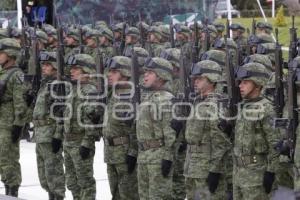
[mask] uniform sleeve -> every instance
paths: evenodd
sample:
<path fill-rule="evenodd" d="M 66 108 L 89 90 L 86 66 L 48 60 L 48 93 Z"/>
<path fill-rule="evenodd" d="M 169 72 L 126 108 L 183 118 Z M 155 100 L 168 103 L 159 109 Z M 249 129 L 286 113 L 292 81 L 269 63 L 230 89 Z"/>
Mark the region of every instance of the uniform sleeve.
<path fill-rule="evenodd" d="M 136 128 L 135 124 L 134 124 L 131 129 L 131 133 L 129 135 L 129 147 L 128 152 L 127 154 L 134 157 L 137 157 L 138 153 L 138 148 L 137 139 L 136 132 Z"/>
<path fill-rule="evenodd" d="M 271 126 L 271 122 L 273 118 L 275 115 L 274 108 L 273 110 L 271 105 L 266 111 L 267 116 L 264 117 L 262 123 L 263 128 L 265 135 L 266 133 L 266 138 L 268 147 L 267 164 L 267 171 L 274 172 L 275 172 L 276 167 L 279 165 L 279 152 L 276 151 L 274 147 L 276 146 L 276 145 L 280 140 L 280 133 L 279 129 L 275 129 Z"/>
<path fill-rule="evenodd" d="M 26 89 L 24 85 L 24 74 L 20 71 L 16 71 L 11 80 L 12 81 L 13 89 L 12 88 L 13 98 L 14 116 L 15 116 L 14 120 L 13 125 L 22 126 L 24 126 L 26 121 L 26 115 L 28 108 L 24 99 L 24 94 Z"/>
<path fill-rule="evenodd" d="M 163 112 L 162 115 L 162 124 L 163 132 L 164 148 L 164 152 L 163 159 L 173 161 L 174 154 L 175 148 L 176 133 L 174 129 L 172 129 L 170 125 L 171 125 L 172 116 L 171 109 L 172 106 L 171 101 L 168 101 L 163 107 L 171 112 Z"/>
<path fill-rule="evenodd" d="M 210 128 L 211 148 L 211 153 L 210 172 L 219 173 L 224 173 L 223 168 L 224 162 L 223 158 L 225 154 L 225 153 L 229 151 L 231 147 L 231 143 L 226 134 L 221 131 L 218 127 L 218 120 L 211 120 L 210 123 Z"/>

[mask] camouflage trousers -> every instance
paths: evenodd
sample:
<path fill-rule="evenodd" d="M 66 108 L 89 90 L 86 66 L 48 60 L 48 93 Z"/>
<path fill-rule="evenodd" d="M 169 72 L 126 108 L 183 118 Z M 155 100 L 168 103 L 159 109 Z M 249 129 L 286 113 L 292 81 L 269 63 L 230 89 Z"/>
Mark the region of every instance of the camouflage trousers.
<path fill-rule="evenodd" d="M 263 186 L 263 174 L 265 170 L 265 167 L 261 166 L 255 166 L 246 168 L 242 167 L 238 167 L 234 165 L 233 168 L 234 169 L 233 174 L 233 199 L 250 200 L 266 200 L 271 199 L 271 194 L 266 194 L 265 190 Z"/>
<path fill-rule="evenodd" d="M 0 165 L 1 181 L 6 185 L 10 186 L 10 187 L 14 186 L 18 186 L 20 185 L 22 180 L 21 171 L 21 167 L 19 161 L 20 157 L 19 142 L 15 143 L 12 143 L 11 132 L 11 130 L 7 129 L 0 129 Z"/>
<path fill-rule="evenodd" d="M 168 177 L 163 177 L 162 174 L 161 169 L 161 165 L 159 164 L 138 164 L 138 188 L 139 196 L 140 200 L 171 200 L 172 198 L 172 176 L 173 172 L 171 171 Z"/>
<path fill-rule="evenodd" d="M 186 187 L 187 199 L 190 200 L 226 200 L 226 182 L 224 178 L 225 177 L 221 177 L 217 188 L 215 192 L 216 193 L 211 194 L 208 188 L 208 186 L 206 180 L 207 179 L 199 178 L 191 178 L 187 177 L 186 180 Z"/>
<path fill-rule="evenodd" d="M 74 200 L 94 200 L 96 197 L 96 183 L 93 174 L 94 173 L 93 168 L 94 157 L 95 151 L 91 152 L 90 157 L 84 160 L 81 157 L 79 153 L 79 147 L 68 146 L 64 145 L 64 158 L 66 179 L 67 187 L 72 193 Z"/>
<path fill-rule="evenodd" d="M 113 197 L 114 200 L 137 200 L 139 199 L 137 191 L 138 188 L 137 183 L 137 178 L 136 169 L 132 174 L 128 174 L 127 164 L 107 164 L 107 170 L 110 187 L 111 193 Z"/>
<path fill-rule="evenodd" d="M 172 196 L 173 200 L 184 200 L 186 196 L 185 187 L 185 178 L 183 174 L 184 170 L 184 166 L 186 154 L 186 150 L 184 150 L 180 152 L 179 153 L 177 149 L 177 153 L 175 157 L 174 164 L 173 183 L 173 191 Z M 181 145 L 178 145 L 178 149 L 180 146 Z"/>
<path fill-rule="evenodd" d="M 64 197 L 65 195 L 65 178 L 63 165 L 63 161 L 62 150 L 55 154 L 52 151 L 52 147 L 51 143 L 39 143 L 37 144 L 36 145 L 36 151 L 37 161 L 39 180 L 42 187 L 44 189 L 48 192 L 59 196 Z"/>

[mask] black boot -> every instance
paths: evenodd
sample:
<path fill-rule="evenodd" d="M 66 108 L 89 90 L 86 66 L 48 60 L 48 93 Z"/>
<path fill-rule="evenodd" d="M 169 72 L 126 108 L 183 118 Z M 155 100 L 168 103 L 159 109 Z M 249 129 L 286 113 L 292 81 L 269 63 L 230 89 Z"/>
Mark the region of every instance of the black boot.
<path fill-rule="evenodd" d="M 18 197 L 18 194 L 19 186 L 12 186 L 10 189 L 10 196 L 17 197 Z"/>
<path fill-rule="evenodd" d="M 49 192 L 48 194 L 49 200 L 55 200 L 55 195 L 53 193 Z"/>
<path fill-rule="evenodd" d="M 9 195 L 10 189 L 8 185 L 5 185 L 5 195 Z"/>

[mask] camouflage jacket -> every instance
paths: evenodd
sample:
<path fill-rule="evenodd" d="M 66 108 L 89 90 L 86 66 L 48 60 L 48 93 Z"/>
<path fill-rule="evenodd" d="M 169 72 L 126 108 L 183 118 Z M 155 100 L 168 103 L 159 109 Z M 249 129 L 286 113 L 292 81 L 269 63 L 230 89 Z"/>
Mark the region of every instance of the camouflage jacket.
<path fill-rule="evenodd" d="M 160 43 L 147 43 L 146 49 L 149 53 L 151 57 L 160 57 L 161 52 L 165 49 L 165 48 L 164 44 Z"/>
<path fill-rule="evenodd" d="M 139 116 L 136 123 L 137 137 L 139 147 L 138 158 L 138 163 L 156 164 L 160 164 L 162 159 L 169 160 L 174 160 L 176 132 L 170 127 L 170 125 L 172 118 L 171 107 L 172 105 L 171 100 L 174 96 L 172 94 L 166 91 L 160 90 L 162 91 L 147 91 L 147 94 L 143 95 L 142 103 L 139 106 L 138 112 Z M 152 148 L 145 150 L 141 149 L 141 145 L 150 141 L 159 141 L 162 145 L 157 148 Z"/>
<path fill-rule="evenodd" d="M 129 109 L 128 104 L 131 101 L 128 97 L 130 94 L 128 90 L 122 89 L 117 89 L 116 94 L 118 95 L 112 95 L 108 102 L 105 115 L 107 123 L 103 128 L 103 137 L 105 146 L 104 147 L 104 162 L 111 164 L 125 163 L 126 155 L 130 155 L 136 157 L 137 157 L 137 145 L 135 129 L 129 122 L 121 118 L 126 116 L 127 112 L 125 111 Z M 109 140 L 118 139 L 122 138 L 127 138 L 128 140 L 127 144 L 117 145 L 109 145 Z M 116 108 L 119 110 L 124 109 L 124 112 L 116 112 Z"/>
<path fill-rule="evenodd" d="M 40 88 L 38 92 L 33 113 L 33 121 L 35 133 L 35 139 L 36 143 L 47 143 L 52 141 L 52 138 L 55 132 L 56 125 L 55 120 L 51 118 L 50 112 L 50 108 L 53 102 L 54 97 L 52 99 L 49 87 L 50 89 L 50 85 L 54 80 L 54 78 L 43 78 L 41 84 Z"/>
<path fill-rule="evenodd" d="M 224 164 L 224 157 L 227 152 L 231 149 L 231 144 L 228 138 L 218 127 L 220 120 L 218 114 L 219 112 L 218 107 L 218 103 L 219 95 L 213 93 L 208 95 L 205 99 L 201 100 L 197 98 L 194 103 L 194 112 L 191 119 L 187 120 L 186 125 L 185 137 L 188 144 L 187 153 L 184 170 L 184 174 L 186 177 L 197 178 L 206 178 L 209 172 L 222 173 L 225 171 Z"/>
<path fill-rule="evenodd" d="M 61 139 L 63 137 L 64 141 L 64 145 L 69 146 L 84 146 L 88 148 L 93 148 L 94 146 L 95 139 L 99 137 L 100 132 L 99 128 L 95 126 L 92 121 L 92 116 L 98 111 L 96 105 L 97 101 L 92 94 L 96 94 L 97 90 L 95 86 L 89 83 L 81 83 L 80 85 L 74 84 L 71 90 L 71 94 L 69 98 L 67 98 L 65 102 L 66 108 L 64 112 L 64 121 L 63 128 L 61 125 L 57 126 L 55 136 L 53 137 Z M 62 132 L 64 134 L 62 137 Z"/>
<path fill-rule="evenodd" d="M 275 112 L 272 104 L 267 99 L 259 97 L 259 98 L 242 102 L 243 106 L 239 117 L 236 121 L 235 129 L 234 150 L 234 159 L 235 161 L 240 158 L 242 159 L 245 157 L 250 156 L 263 157 L 256 163 L 251 165 L 246 171 L 256 168 L 258 170 L 263 170 L 267 171 L 274 172 L 278 165 L 279 159 L 279 154 L 274 148 L 281 138 L 279 130 L 272 128 L 272 121 L 275 116 Z"/>
<path fill-rule="evenodd" d="M 1 82 L 7 79 L 10 73 L 12 73 L 10 77 L 6 82 L 5 90 L 3 96 L 1 96 L 0 111 L 0 127 L 3 129 L 10 129 L 13 125 L 24 126 L 26 119 L 26 113 L 28 108 L 24 99 L 24 93 L 26 92 L 26 88 L 24 86 L 24 76 L 23 72 L 15 67 L 12 67 L 8 69 L 0 69 L 0 80 Z M 16 71 L 10 71 L 14 69 Z"/>

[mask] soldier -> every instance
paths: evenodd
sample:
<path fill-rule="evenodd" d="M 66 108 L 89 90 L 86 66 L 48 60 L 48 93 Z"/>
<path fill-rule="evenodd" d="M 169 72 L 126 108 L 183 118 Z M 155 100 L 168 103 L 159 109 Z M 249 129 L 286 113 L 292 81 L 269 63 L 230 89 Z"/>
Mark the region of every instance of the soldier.
<path fill-rule="evenodd" d="M 258 22 L 256 25 L 256 34 L 263 34 L 261 33 L 271 35 L 271 34 L 273 30 L 273 28 L 271 24 L 267 22 Z"/>
<path fill-rule="evenodd" d="M 126 53 L 127 49 L 131 49 L 133 47 L 139 47 L 141 46 L 139 42 L 140 36 L 139 30 L 135 27 L 130 27 L 127 29 L 126 30 L 125 35 L 126 33 L 125 42 L 125 46 L 126 44 L 124 51 L 123 50 L 123 55 L 125 55 L 125 51 Z"/>
<path fill-rule="evenodd" d="M 74 199 L 85 199 L 90 200 L 95 199 L 96 191 L 96 185 L 93 173 L 93 162 L 95 151 L 95 139 L 99 134 L 99 130 L 95 127 L 94 122 L 95 108 L 92 103 L 96 98 L 90 95 L 93 94 L 97 94 L 96 86 L 91 84 L 90 81 L 89 74 L 95 74 L 95 61 L 90 55 L 84 54 L 78 54 L 71 56 L 67 59 L 66 64 L 71 66 L 71 80 L 73 87 L 71 91 L 72 96 L 66 99 L 65 103 L 67 107 L 64 112 L 64 116 L 66 119 L 63 126 L 57 126 L 54 138 L 59 139 L 63 139 L 63 147 L 67 188 L 71 191 Z"/>
<path fill-rule="evenodd" d="M 250 49 L 250 54 L 254 54 L 257 53 L 258 49 L 258 45 L 268 43 L 274 43 L 273 39 L 270 35 L 266 34 L 259 34 L 257 35 L 253 35 L 249 37 L 247 42 Z M 275 45 L 273 44 L 272 46 L 274 47 Z"/>
<path fill-rule="evenodd" d="M 159 27 L 161 30 L 162 38 L 161 42 L 164 44 L 164 48 L 167 49 L 167 48 L 171 48 L 170 37 L 170 28 L 163 25 L 159 26 Z"/>
<path fill-rule="evenodd" d="M 22 180 L 19 159 L 19 141 L 22 131 L 22 127 L 25 125 L 27 108 L 26 103 L 23 97 L 25 93 L 24 80 L 24 73 L 16 65 L 16 61 L 20 54 L 21 47 L 15 39 L 6 38 L 0 40 L 0 64 L 2 67 L 0 73 L 0 114 L 1 112 L 0 119 L 1 140 L 0 149 L 0 166 L 1 180 L 5 187 L 5 194 L 8 195 L 18 197 L 18 190 Z"/>
<path fill-rule="evenodd" d="M 100 51 L 103 55 L 106 61 L 107 60 L 114 56 L 114 53 L 112 45 L 113 39 L 113 33 L 109 28 L 105 27 L 100 30 L 99 44 L 100 46 Z"/>
<path fill-rule="evenodd" d="M 216 28 L 212 25 L 207 25 L 206 27 L 204 26 L 201 30 L 201 35 L 200 39 L 201 43 L 201 48 L 200 53 L 202 53 L 209 50 L 213 45 L 217 37 L 217 32 Z M 209 41 L 206 41 L 207 37 L 206 34 L 208 33 L 209 35 Z M 206 42 L 207 44 L 208 42 L 209 46 L 205 45 Z"/>
<path fill-rule="evenodd" d="M 197 96 L 194 102 L 195 111 L 191 118 L 187 120 L 185 135 L 188 144 L 184 172 L 186 179 L 187 200 L 198 199 L 225 199 L 226 195 L 225 190 L 225 171 L 223 163 L 225 154 L 230 148 L 230 142 L 226 135 L 218 128 L 219 118 L 213 115 L 218 114 L 218 99 L 220 99 L 220 94 L 215 93 L 216 86 L 221 79 L 222 71 L 221 67 L 214 61 L 205 60 L 197 63 L 192 67 L 191 75 Z"/>
<path fill-rule="evenodd" d="M 33 121 L 35 134 L 36 150 L 37 162 L 39 179 L 42 187 L 48 192 L 49 196 L 49 200 L 60 200 L 64 199 L 65 193 L 65 180 L 63 164 L 62 148 L 61 147 L 62 143 L 61 140 L 54 139 L 53 137 L 55 133 L 56 123 L 51 117 L 50 108 L 55 99 L 51 95 L 51 90 L 50 92 L 51 85 L 56 78 L 57 71 L 56 56 L 56 52 L 42 52 L 40 55 L 40 60 L 42 67 L 42 76 L 43 76 L 33 112 Z"/>
<path fill-rule="evenodd" d="M 108 65 L 108 83 L 110 87 L 116 86 L 114 89 L 114 94 L 109 98 L 109 102 L 107 106 L 106 114 L 108 123 L 103 129 L 104 149 L 104 160 L 107 165 L 107 170 L 112 197 L 114 199 L 128 199 L 133 200 L 138 199 L 138 193 L 136 193 L 138 188 L 137 183 L 137 176 L 135 168 L 137 157 L 137 147 L 136 134 L 132 124 L 125 120 L 126 112 L 113 113 L 115 108 L 127 110 L 129 105 L 122 105 L 122 103 L 130 103 L 130 87 L 124 83 L 120 83 L 120 81 L 129 81 L 131 75 L 130 71 L 131 65 L 131 61 L 129 58 L 122 56 L 115 56 L 110 61 Z M 116 108 L 116 104 L 121 104 Z M 114 117 L 115 115 L 119 118 Z"/>
<path fill-rule="evenodd" d="M 275 177 L 275 170 L 278 165 L 278 158 L 279 154 L 274 148 L 280 139 L 280 134 L 278 130 L 273 130 L 271 122 L 275 116 L 275 112 L 271 102 L 261 96 L 262 90 L 270 78 L 270 75 L 263 65 L 258 63 L 248 63 L 239 68 L 236 75 L 237 79 L 241 81 L 239 85 L 241 96 L 243 100 L 242 105 L 241 114 L 236 121 L 235 129 L 234 150 L 233 191 L 234 199 L 270 199 L 270 195 Z"/>
<path fill-rule="evenodd" d="M 69 27 L 65 32 L 64 42 L 66 47 L 64 48 L 65 50 L 65 58 L 67 58 L 71 55 L 78 54 L 79 52 L 79 30 L 75 28 L 71 27 Z"/>
<path fill-rule="evenodd" d="M 95 60 L 96 54 L 97 42 L 97 38 L 101 35 L 100 32 L 100 31 L 93 29 L 89 29 L 91 28 L 87 29 L 86 30 L 83 36 L 85 45 L 84 52 L 80 52 L 83 53 L 88 54 L 92 56 Z"/>
<path fill-rule="evenodd" d="M 155 26 L 151 26 L 149 29 L 148 34 L 148 43 L 149 41 L 148 49 L 146 49 L 150 54 L 151 57 L 156 57 L 160 56 L 160 54 L 164 48 L 164 44 L 162 42 L 162 36 L 161 29 L 159 27 Z"/>
<path fill-rule="evenodd" d="M 177 23 L 174 27 L 176 32 L 176 47 L 181 49 L 181 51 L 183 51 L 185 57 L 189 60 L 191 60 L 192 50 L 191 44 L 189 42 L 191 34 L 191 33 L 190 29 L 186 26 L 178 24 Z"/>
<path fill-rule="evenodd" d="M 172 65 L 165 59 L 155 57 L 148 60 L 144 67 L 145 71 L 143 81 L 143 85 L 147 91 L 139 107 L 139 115 L 136 128 L 137 132 L 137 137 L 139 149 L 138 156 L 138 183 L 139 197 L 141 200 L 150 199 L 172 199 L 172 173 L 173 159 L 175 151 L 175 141 L 176 133 L 170 126 L 172 117 L 171 114 L 171 100 L 173 96 L 169 91 L 168 85 L 172 85 Z"/>
<path fill-rule="evenodd" d="M 172 186 L 173 193 L 172 194 L 172 199 L 177 200 L 181 200 L 185 199 L 186 194 L 185 189 L 185 179 L 183 175 L 184 165 L 186 153 L 186 149 L 187 145 L 185 140 L 184 131 L 185 130 L 183 126 L 180 126 L 180 128 L 173 128 L 176 132 L 175 154 L 174 159 L 173 185 Z M 165 49 L 161 54 L 161 58 L 163 58 L 167 60 L 172 64 L 173 68 L 173 90 L 172 90 L 175 96 L 178 97 L 183 94 L 183 90 L 184 90 L 182 83 L 180 81 L 180 50 L 175 48 Z"/>
<path fill-rule="evenodd" d="M 215 27 L 217 31 L 217 38 L 223 38 L 223 33 L 225 30 L 225 25 L 223 23 L 217 22 L 213 24 Z"/>
<path fill-rule="evenodd" d="M 51 49 L 52 51 L 56 49 L 58 44 L 57 37 L 57 31 L 53 26 L 48 24 L 44 24 L 42 27 L 42 30 L 46 33 L 48 37 L 48 41 L 46 45 L 46 49 L 50 51 Z"/>
<path fill-rule="evenodd" d="M 247 45 L 247 39 L 244 35 L 245 31 L 245 28 L 241 25 L 237 23 L 232 23 L 229 28 L 232 30 L 232 38 L 235 42 L 236 44 L 241 46 L 244 52 L 247 50 L 245 49 Z"/>
<path fill-rule="evenodd" d="M 112 26 L 113 36 L 114 40 L 113 45 L 114 52 L 113 55 L 122 55 L 123 52 L 120 51 L 122 51 L 121 49 L 121 45 L 123 38 L 123 32 L 124 24 L 125 22 L 121 23 L 119 23 L 115 25 Z M 127 26 L 126 23 L 125 26 Z"/>

